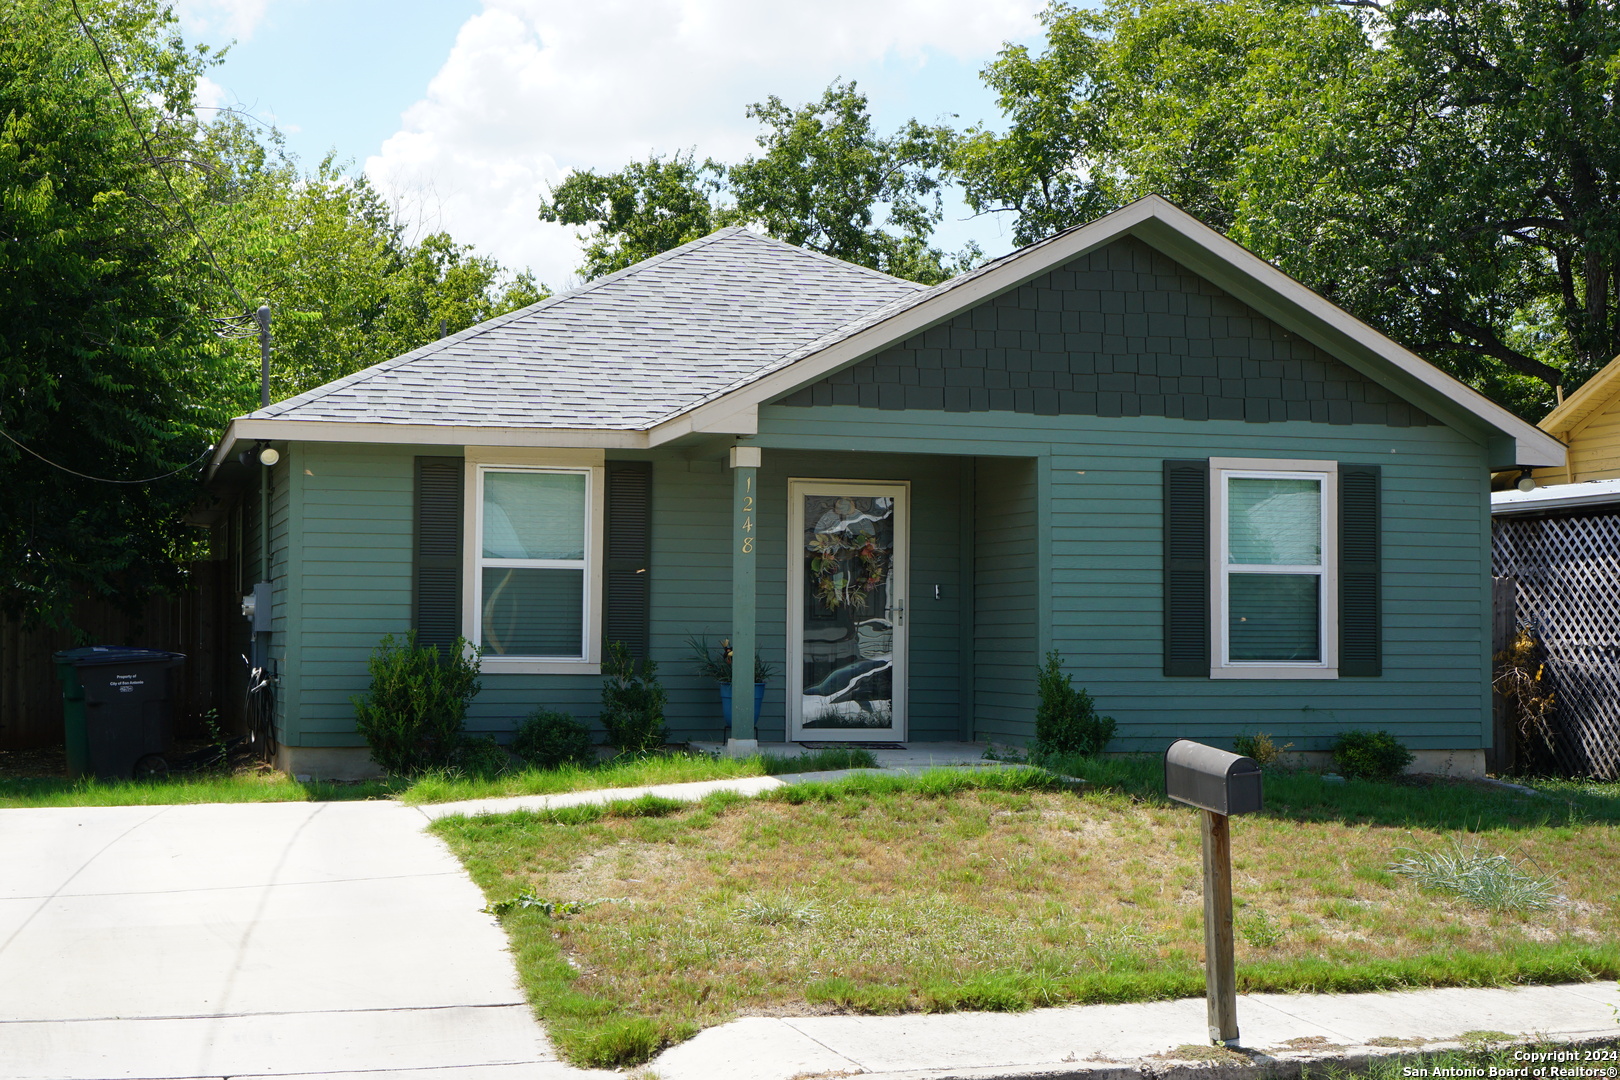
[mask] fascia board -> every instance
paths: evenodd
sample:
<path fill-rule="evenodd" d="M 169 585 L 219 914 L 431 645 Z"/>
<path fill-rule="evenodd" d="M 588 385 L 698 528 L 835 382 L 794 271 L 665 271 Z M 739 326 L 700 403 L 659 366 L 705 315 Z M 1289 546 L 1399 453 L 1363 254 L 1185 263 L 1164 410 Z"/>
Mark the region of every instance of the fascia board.
<path fill-rule="evenodd" d="M 651 430 L 651 445 L 658 445 L 678 436 L 664 431 L 708 430 L 703 426 L 721 417 L 768 402 L 855 363 L 978 304 L 998 296 L 1119 237 L 1147 219 L 1162 200 L 1149 197 L 1030 251 L 1028 257 L 1014 259 L 957 287 L 942 292 L 832 345 L 658 425 Z"/>
<path fill-rule="evenodd" d="M 464 445 L 563 448 L 645 449 L 649 446 L 647 434 L 641 431 L 364 423 L 241 417 L 231 421 L 211 460 L 210 475 L 230 456 L 236 443 L 260 440 L 294 442 L 298 441 L 369 444 Z"/>

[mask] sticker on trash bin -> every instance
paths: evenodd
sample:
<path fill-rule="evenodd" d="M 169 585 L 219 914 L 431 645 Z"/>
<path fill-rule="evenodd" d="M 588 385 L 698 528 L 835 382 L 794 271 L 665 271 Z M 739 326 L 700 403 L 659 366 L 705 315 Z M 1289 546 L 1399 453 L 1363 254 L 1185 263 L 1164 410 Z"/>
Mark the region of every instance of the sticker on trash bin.
<path fill-rule="evenodd" d="M 116 686 L 119 692 L 131 692 L 137 687 L 145 684 L 145 680 L 134 674 L 116 676 L 110 685 Z"/>

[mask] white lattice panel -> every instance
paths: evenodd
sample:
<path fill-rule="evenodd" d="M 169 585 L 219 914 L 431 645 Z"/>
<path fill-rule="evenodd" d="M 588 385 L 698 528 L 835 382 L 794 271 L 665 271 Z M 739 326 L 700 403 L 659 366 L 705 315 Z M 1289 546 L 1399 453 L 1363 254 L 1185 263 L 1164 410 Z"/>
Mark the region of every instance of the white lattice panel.
<path fill-rule="evenodd" d="M 1620 514 L 1608 513 L 1591 516 L 1496 520 L 1493 524 L 1493 572 L 1516 580 L 1519 621 L 1531 624 L 1544 647 L 1556 697 L 1557 756 L 1559 766 L 1569 774 L 1620 780 Z"/>

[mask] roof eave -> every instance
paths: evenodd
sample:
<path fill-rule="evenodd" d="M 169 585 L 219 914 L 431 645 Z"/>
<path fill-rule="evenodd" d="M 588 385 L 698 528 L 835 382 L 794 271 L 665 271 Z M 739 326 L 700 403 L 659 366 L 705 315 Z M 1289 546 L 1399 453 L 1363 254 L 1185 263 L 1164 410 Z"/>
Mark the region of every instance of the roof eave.
<path fill-rule="evenodd" d="M 238 417 L 230 422 L 210 462 L 209 477 L 234 453 L 236 444 L 249 441 L 350 443 L 357 444 L 406 444 L 444 446 L 497 446 L 558 448 L 645 449 L 650 445 L 646 431 L 617 429 L 584 429 L 338 421 L 334 420 Z"/>

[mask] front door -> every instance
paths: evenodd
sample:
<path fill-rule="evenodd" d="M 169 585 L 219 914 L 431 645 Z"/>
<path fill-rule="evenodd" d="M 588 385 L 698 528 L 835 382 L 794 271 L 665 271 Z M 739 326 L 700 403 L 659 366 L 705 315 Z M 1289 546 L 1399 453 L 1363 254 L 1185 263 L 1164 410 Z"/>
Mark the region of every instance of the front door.
<path fill-rule="evenodd" d="M 789 601 L 787 697 L 791 741 L 903 741 L 906 736 L 906 606 L 909 488 L 905 483 L 813 480 L 789 480 Z"/>

